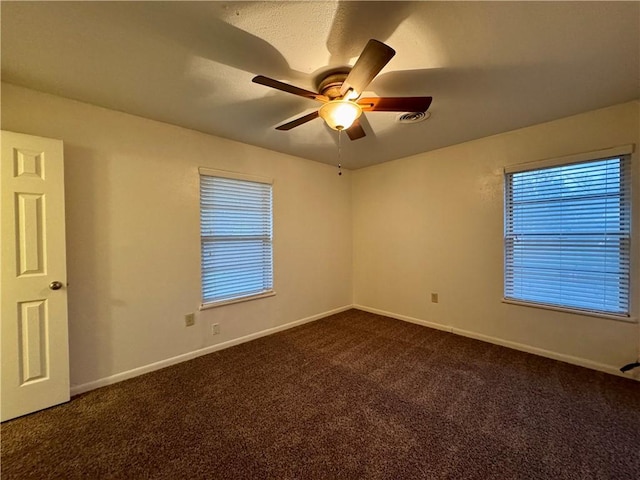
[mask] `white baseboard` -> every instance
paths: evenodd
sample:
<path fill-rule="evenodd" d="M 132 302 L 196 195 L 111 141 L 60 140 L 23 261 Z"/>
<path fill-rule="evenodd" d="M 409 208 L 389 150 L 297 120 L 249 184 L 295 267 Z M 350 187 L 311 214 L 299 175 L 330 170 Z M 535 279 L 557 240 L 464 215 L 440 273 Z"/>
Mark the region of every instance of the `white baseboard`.
<path fill-rule="evenodd" d="M 608 365 L 582 358 L 556 352 L 511 341 L 445 325 L 435 323 L 403 315 L 385 311 L 360 305 L 354 303 L 353 308 L 361 310 L 436 329 L 498 345 L 564 362 L 583 367 L 630 379 L 640 380 L 640 379 L 630 374 L 623 373 L 615 366 Z"/>
<path fill-rule="evenodd" d="M 634 378 L 629 375 L 625 375 L 614 366 L 609 365 L 582 358 L 556 352 L 511 341 L 485 335 L 461 329 L 453 328 L 452 333 L 463 336 L 503 346 L 517 350 L 541 356 L 579 366 L 627 378 Z"/>
<path fill-rule="evenodd" d="M 354 304 L 352 308 L 400 320 L 425 326 L 434 329 L 446 331 L 452 334 L 452 327 L 419 319 L 412 317 L 364 306 L 362 305 Z"/>
<path fill-rule="evenodd" d="M 279 332 L 335 314 L 354 308 L 364 311 L 428 327 L 506 347 L 607 373 L 626 378 L 640 380 L 632 374 L 623 374 L 617 367 L 604 364 L 515 342 L 481 334 L 404 315 L 355 304 L 356 305 L 348 305 L 278 326 L 180 355 L 163 360 L 80 385 L 73 385 L 70 390 L 72 396 L 83 393 L 173 365 L 259 338 Z"/>
<path fill-rule="evenodd" d="M 173 365 L 204 355 L 218 351 L 265 336 L 269 335 L 301 325 L 335 314 L 354 308 L 351 304 L 342 307 L 304 318 L 282 325 L 257 332 L 241 337 L 173 357 L 126 371 L 90 382 L 78 385 L 73 385 L 70 390 L 72 396 L 87 392 L 101 387 L 109 385 Z"/>

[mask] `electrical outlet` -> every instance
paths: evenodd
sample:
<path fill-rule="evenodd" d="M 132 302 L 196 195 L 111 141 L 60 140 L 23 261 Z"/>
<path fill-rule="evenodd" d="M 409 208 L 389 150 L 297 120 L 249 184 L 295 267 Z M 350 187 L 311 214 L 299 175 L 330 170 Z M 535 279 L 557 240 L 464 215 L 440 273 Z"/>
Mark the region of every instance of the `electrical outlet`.
<path fill-rule="evenodd" d="M 184 318 L 185 322 L 185 326 L 190 327 L 188 326 L 193 326 L 195 323 L 195 314 L 193 313 L 188 313 L 190 314 L 186 314 Z"/>
<path fill-rule="evenodd" d="M 431 302 L 434 303 L 438 303 L 439 301 L 438 297 L 438 293 L 431 293 Z"/>
<path fill-rule="evenodd" d="M 211 325 L 211 331 L 212 335 L 218 335 L 220 332 L 220 325 L 217 323 Z"/>

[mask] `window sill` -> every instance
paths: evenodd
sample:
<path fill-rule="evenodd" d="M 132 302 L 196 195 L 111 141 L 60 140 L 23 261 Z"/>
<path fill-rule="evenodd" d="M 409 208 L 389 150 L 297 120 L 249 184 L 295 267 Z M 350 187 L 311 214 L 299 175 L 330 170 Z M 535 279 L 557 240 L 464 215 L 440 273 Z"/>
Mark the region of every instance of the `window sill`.
<path fill-rule="evenodd" d="M 530 302 L 502 298 L 502 302 L 508 304 L 520 306 L 544 309 L 579 315 L 601 318 L 629 323 L 637 323 L 637 319 L 635 317 L 602 313 L 556 306 Z"/>
<path fill-rule="evenodd" d="M 262 298 L 269 297 L 277 295 L 275 291 L 269 291 L 258 294 L 226 300 L 219 301 L 215 302 L 204 303 L 200 305 L 199 309 L 200 311 L 212 308 L 238 303 L 250 301 Z"/>

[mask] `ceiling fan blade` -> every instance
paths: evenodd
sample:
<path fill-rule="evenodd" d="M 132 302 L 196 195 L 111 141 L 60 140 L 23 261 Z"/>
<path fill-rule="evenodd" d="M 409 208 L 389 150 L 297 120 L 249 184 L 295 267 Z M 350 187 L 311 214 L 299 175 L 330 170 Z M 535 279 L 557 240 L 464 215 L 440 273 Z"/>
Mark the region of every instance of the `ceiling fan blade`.
<path fill-rule="evenodd" d="M 290 85 L 262 75 L 258 75 L 252 79 L 252 82 L 264 85 L 272 88 L 303 97 L 323 102 L 329 101 L 328 97 L 323 95 Z"/>
<path fill-rule="evenodd" d="M 290 122 L 281 125 L 275 128 L 277 130 L 286 131 L 308 122 L 314 119 L 319 117 L 318 111 L 314 111 L 314 112 L 298 118 Z"/>
<path fill-rule="evenodd" d="M 361 107 L 363 111 L 377 111 L 400 112 L 426 112 L 432 101 L 432 97 L 372 97 L 368 98 L 360 98 L 357 102 Z"/>
<path fill-rule="evenodd" d="M 366 134 L 360 123 L 358 119 L 356 119 L 352 125 L 352 126 L 347 129 L 346 132 L 349 137 L 352 141 L 366 136 Z"/>
<path fill-rule="evenodd" d="M 392 48 L 377 40 L 371 39 L 367 44 L 346 79 L 342 85 L 340 92 L 343 97 L 352 88 L 359 96 L 373 79 L 391 59 L 397 53 Z"/>

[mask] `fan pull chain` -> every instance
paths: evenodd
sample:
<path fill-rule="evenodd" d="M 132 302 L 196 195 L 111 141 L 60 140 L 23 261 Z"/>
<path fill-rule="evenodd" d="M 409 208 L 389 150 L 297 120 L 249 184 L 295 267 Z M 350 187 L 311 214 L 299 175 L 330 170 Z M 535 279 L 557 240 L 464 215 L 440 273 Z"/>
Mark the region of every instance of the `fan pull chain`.
<path fill-rule="evenodd" d="M 341 164 L 341 139 L 342 129 L 338 130 L 338 175 L 340 176 L 342 175 Z"/>

